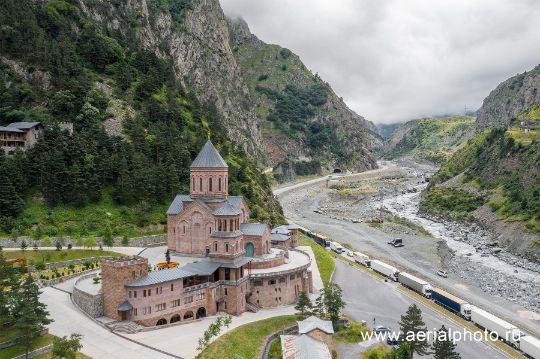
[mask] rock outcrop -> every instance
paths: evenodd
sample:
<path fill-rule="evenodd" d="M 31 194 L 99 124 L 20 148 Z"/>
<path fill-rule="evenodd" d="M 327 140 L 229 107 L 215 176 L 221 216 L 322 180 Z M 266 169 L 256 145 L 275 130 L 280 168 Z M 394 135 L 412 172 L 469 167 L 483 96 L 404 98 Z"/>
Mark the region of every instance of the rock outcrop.
<path fill-rule="evenodd" d="M 484 100 L 482 107 L 478 110 L 477 115 L 476 129 L 480 131 L 501 125 L 508 125 L 512 118 L 524 112 L 534 104 L 540 102 L 540 64 L 532 70 L 512 77 L 498 85 Z"/>

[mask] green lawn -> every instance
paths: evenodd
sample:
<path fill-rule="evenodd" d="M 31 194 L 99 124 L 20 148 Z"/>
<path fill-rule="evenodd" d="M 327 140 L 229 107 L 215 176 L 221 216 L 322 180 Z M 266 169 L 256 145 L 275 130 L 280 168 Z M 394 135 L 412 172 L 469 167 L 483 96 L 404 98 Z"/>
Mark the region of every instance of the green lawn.
<path fill-rule="evenodd" d="M 20 250 L 12 251 L 3 251 L 4 257 L 8 259 L 24 258 L 29 265 L 32 262 L 36 264 L 41 262 L 46 263 L 53 263 L 77 259 L 88 258 L 100 256 L 111 256 L 118 257 L 123 256 L 122 254 L 115 252 L 96 249 L 94 250 L 73 249 L 69 250 L 65 249 L 60 251 L 52 250 L 35 250 L 30 248 L 24 251 Z"/>
<path fill-rule="evenodd" d="M 37 356 L 32 359 L 51 359 L 52 357 L 52 353 L 49 352 L 49 353 Z M 76 355 L 76 358 L 79 359 L 92 359 L 92 358 L 82 353 L 78 352 Z"/>
<path fill-rule="evenodd" d="M 24 349 L 17 345 L 11 347 L 0 350 L 0 359 L 10 359 L 19 355 L 24 354 Z M 53 342 L 54 336 L 50 334 L 47 334 L 34 340 L 32 344 L 32 350 L 43 347 Z"/>
<path fill-rule="evenodd" d="M 14 328 L 10 327 L 11 328 L 4 329 L 1 331 L 0 332 L 0 343 L 2 343 L 10 340 L 13 339 L 17 336 L 17 332 L 16 331 Z"/>
<path fill-rule="evenodd" d="M 299 234 L 299 239 L 300 245 L 311 246 L 314 253 L 315 257 L 320 273 L 322 281 L 324 285 L 329 284 L 331 276 L 335 268 L 335 264 L 331 253 L 324 248 L 318 245 L 313 239 L 309 238 L 305 235 Z"/>
<path fill-rule="evenodd" d="M 362 358 L 365 359 L 384 359 L 391 351 L 391 350 L 387 345 L 383 344 L 380 344 L 376 346 L 363 353 Z"/>
<path fill-rule="evenodd" d="M 273 317 L 243 325 L 225 334 L 212 343 L 212 344 L 197 356 L 198 359 L 212 359 L 231 358 L 254 359 L 258 358 L 259 352 L 262 348 L 264 340 L 267 336 L 291 326 L 295 324 L 298 319 L 295 315 Z"/>
<path fill-rule="evenodd" d="M 282 359 L 283 354 L 282 356 L 281 341 L 279 337 L 275 339 L 274 339 L 270 345 L 270 346 L 267 359 Z"/>
<path fill-rule="evenodd" d="M 335 341 L 347 343 L 358 343 L 364 340 L 362 333 L 369 333 L 370 329 L 366 326 L 365 326 L 358 322 L 352 321 L 350 325 L 347 329 L 345 326 L 341 325 L 338 332 L 337 331 L 333 337 Z"/>

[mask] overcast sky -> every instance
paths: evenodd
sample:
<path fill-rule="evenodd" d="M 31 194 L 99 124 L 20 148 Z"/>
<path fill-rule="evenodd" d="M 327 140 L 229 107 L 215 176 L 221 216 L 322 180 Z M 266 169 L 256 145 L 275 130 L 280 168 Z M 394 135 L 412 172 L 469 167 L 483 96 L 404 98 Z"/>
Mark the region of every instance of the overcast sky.
<path fill-rule="evenodd" d="M 343 97 L 351 109 L 376 123 L 390 123 L 426 116 L 453 113 L 463 113 L 465 108 L 475 110 L 479 108 L 483 100 L 498 83 L 515 74 L 529 70 L 540 63 L 540 1 L 534 0 L 325 0 L 220 0 L 225 13 L 231 16 L 240 16 L 247 21 L 253 33 L 265 42 L 278 44 L 288 48 L 299 55 L 308 68 L 317 73 L 330 84 L 338 95 Z"/>

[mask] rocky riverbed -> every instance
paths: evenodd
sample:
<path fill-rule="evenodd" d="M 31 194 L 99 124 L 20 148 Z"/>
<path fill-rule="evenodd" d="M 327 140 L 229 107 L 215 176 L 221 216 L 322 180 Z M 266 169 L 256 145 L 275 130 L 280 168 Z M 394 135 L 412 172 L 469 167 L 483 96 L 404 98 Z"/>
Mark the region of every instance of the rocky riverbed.
<path fill-rule="evenodd" d="M 375 222 L 380 218 L 384 218 L 384 224 L 372 223 L 370 224 L 393 236 L 404 236 L 413 241 L 415 236 L 426 235 L 439 239 L 438 254 L 440 258 L 440 267 L 449 271 L 458 277 L 478 287 L 483 291 L 493 296 L 505 299 L 539 313 L 540 309 L 540 264 L 512 254 L 499 247 L 490 231 L 476 223 L 452 221 L 442 217 L 425 215 L 418 212 L 421 191 L 427 186 L 426 178 L 430 177 L 436 169 L 426 165 L 420 166 L 409 163 L 399 163 L 396 167 L 382 175 L 371 178 L 353 179 L 343 179 L 337 178 L 328 182 L 326 192 L 321 195 L 316 212 L 337 220 L 349 221 L 354 223 Z"/>

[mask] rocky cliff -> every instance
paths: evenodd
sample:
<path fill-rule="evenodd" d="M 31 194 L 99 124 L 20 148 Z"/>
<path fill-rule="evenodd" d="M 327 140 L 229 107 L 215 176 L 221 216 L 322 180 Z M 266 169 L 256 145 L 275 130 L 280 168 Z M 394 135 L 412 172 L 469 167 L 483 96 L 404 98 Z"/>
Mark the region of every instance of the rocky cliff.
<path fill-rule="evenodd" d="M 484 100 L 482 107 L 478 110 L 476 126 L 477 130 L 480 131 L 500 125 L 504 126 L 510 124 L 511 119 L 524 112 L 534 104 L 540 102 L 540 64 L 532 70 L 512 77 L 498 85 Z"/>
<path fill-rule="evenodd" d="M 229 19 L 233 53 L 240 67 L 253 103 L 264 145 L 271 166 L 283 164 L 285 160 L 296 162 L 319 162 L 324 166 L 343 166 L 358 170 L 372 169 L 376 165 L 370 151 L 371 137 L 376 138 L 376 133 L 370 133 L 374 125 L 349 109 L 340 97 L 317 75 L 308 70 L 297 55 L 285 48 L 263 42 L 250 32 L 248 25 L 243 19 Z"/>
<path fill-rule="evenodd" d="M 229 137 L 262 164 L 274 166 L 286 158 L 309 161 L 315 158 L 331 165 L 339 161 L 359 171 L 376 166 L 370 153 L 370 141 L 364 127 L 367 122 L 360 116 L 353 114 L 327 84 L 307 70 L 298 57 L 287 50 L 275 45 L 267 45 L 253 35 L 243 20 L 227 20 L 217 0 L 150 1 L 146 0 L 133 0 L 125 2 L 112 2 L 79 0 L 79 5 L 85 15 L 92 19 L 107 32 L 131 41 L 136 40 L 139 46 L 156 53 L 172 65 L 177 78 L 185 87 L 194 91 L 198 99 L 204 104 L 211 104 L 222 117 Z M 314 156 L 304 136 L 288 136 L 270 129 L 267 117 L 276 105 L 276 99 L 268 97 L 255 89 L 259 78 L 279 71 L 278 82 L 271 77 L 263 85 L 280 93 L 289 85 L 299 89 L 304 89 L 315 84 L 322 84 L 328 95 L 325 102 L 308 120 L 328 124 L 335 129 L 337 142 L 351 151 L 336 154 L 330 147 L 331 138 L 321 139 L 328 151 Z M 284 56 L 290 57 L 283 64 L 274 59 Z"/>

